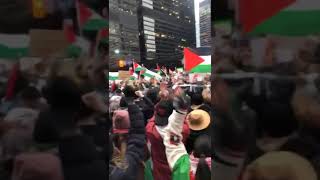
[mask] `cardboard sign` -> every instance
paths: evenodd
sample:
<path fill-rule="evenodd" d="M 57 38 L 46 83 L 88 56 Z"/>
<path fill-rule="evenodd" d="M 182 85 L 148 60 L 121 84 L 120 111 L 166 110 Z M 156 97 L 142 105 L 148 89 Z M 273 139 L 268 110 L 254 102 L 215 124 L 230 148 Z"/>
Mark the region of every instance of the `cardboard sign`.
<path fill-rule="evenodd" d="M 130 79 L 130 75 L 131 76 L 129 71 L 119 71 L 119 75 L 118 75 L 120 80 L 126 80 Z"/>
<path fill-rule="evenodd" d="M 68 46 L 69 44 L 62 30 L 43 30 L 33 29 L 32 31 L 31 29 L 29 33 L 30 37 L 30 50 L 31 56 L 36 57 L 46 57 L 53 54 L 64 51 Z"/>

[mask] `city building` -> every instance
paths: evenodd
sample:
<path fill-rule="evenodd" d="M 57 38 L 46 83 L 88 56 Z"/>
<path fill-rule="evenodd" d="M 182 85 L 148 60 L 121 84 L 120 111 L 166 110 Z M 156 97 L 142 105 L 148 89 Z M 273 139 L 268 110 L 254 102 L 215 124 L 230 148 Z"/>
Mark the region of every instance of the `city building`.
<path fill-rule="evenodd" d="M 211 0 L 205 0 L 200 3 L 199 11 L 200 15 L 200 45 L 201 47 L 205 46 L 209 46 L 209 48 L 212 44 L 211 29 Z"/>
<path fill-rule="evenodd" d="M 195 32 L 194 1 L 195 0 L 140 0 L 139 4 L 138 13 L 140 40 L 140 57 L 141 63 L 145 65 L 148 68 L 154 68 L 157 63 L 161 66 L 174 67 L 182 66 L 183 52 L 183 47 L 195 47 L 195 41 L 196 39 Z"/>
<path fill-rule="evenodd" d="M 133 60 L 140 62 L 140 52 L 138 18 L 137 14 L 138 10 L 139 0 L 110 0 L 109 3 L 109 69 L 114 71 L 119 69 L 118 63 L 120 59 L 121 60 L 132 63 Z"/>

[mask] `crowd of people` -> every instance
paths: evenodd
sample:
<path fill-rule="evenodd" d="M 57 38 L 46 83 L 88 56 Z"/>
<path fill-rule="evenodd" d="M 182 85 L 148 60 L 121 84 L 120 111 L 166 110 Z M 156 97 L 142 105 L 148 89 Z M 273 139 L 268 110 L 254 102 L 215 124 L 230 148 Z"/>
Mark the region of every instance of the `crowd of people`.
<path fill-rule="evenodd" d="M 106 97 L 106 84 L 104 70 L 107 66 L 101 62 L 88 60 L 84 61 L 78 60 L 77 61 L 56 59 L 54 63 L 50 65 L 48 77 L 41 84 L 37 76 L 33 75 L 28 72 L 21 71 L 20 62 L 14 65 L 8 80 L 6 91 L 2 93 L 0 131 L 0 147 L 1 151 L 0 168 L 0 180 L 8 180 L 78 180 L 102 180 L 107 179 L 108 164 L 107 145 L 108 141 L 107 136 L 107 123 L 109 119 Z"/>
<path fill-rule="evenodd" d="M 111 179 L 137 179 L 160 180 L 176 180 L 185 179 L 200 180 L 211 179 L 211 134 L 212 121 L 211 94 L 211 85 L 210 76 L 206 76 L 202 82 L 190 82 L 188 74 L 180 73 L 173 73 L 171 76 L 164 77 L 160 80 L 153 78 L 149 80 L 145 80 L 143 76 L 136 80 L 121 81 L 120 83 L 113 82 L 110 87 L 110 96 L 109 107 L 112 119 L 112 125 L 109 132 L 110 144 L 109 149 L 111 147 L 109 177 Z"/>
<path fill-rule="evenodd" d="M 223 36 L 220 45 L 216 47 L 213 62 L 214 73 L 212 98 L 214 117 L 212 133 L 212 179 L 236 180 L 234 179 L 249 180 L 263 179 L 268 180 L 289 180 L 319 179 L 320 172 L 319 159 L 320 155 L 319 142 L 319 122 L 320 92 L 319 85 L 320 79 L 319 58 L 319 42 L 317 38 L 306 38 L 304 42 L 289 61 L 281 61 L 281 56 L 277 56 L 278 46 L 276 40 L 268 37 L 265 53 L 260 60 L 260 66 L 256 66 L 249 38 L 245 38 L 240 41 L 236 41 L 230 36 Z"/>

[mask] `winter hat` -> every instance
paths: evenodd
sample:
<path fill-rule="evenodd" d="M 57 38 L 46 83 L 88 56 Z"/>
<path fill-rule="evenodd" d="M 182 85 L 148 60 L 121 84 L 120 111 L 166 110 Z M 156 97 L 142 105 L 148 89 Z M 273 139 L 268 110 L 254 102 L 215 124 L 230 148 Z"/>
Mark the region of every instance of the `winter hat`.
<path fill-rule="evenodd" d="M 12 180 L 63 180 L 63 173 L 61 167 L 61 163 L 58 157 L 48 153 L 35 153 L 33 154 L 22 154 L 16 157 L 14 163 L 14 168 L 12 178 Z"/>
<path fill-rule="evenodd" d="M 118 110 L 114 112 L 112 120 L 113 122 L 113 133 L 120 134 L 127 134 L 129 132 L 130 124 L 129 116 L 128 111 L 124 110 Z"/>

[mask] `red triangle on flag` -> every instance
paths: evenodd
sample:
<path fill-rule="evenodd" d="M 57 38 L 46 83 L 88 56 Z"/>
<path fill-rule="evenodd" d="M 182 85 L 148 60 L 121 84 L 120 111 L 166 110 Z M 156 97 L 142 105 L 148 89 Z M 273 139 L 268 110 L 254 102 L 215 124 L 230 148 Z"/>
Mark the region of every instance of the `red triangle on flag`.
<path fill-rule="evenodd" d="M 188 71 L 189 71 L 198 65 L 204 62 L 204 59 L 199 56 L 191 51 L 190 49 L 186 48 L 184 48 L 184 62 L 185 70 Z"/>
<path fill-rule="evenodd" d="M 103 28 L 105 29 L 101 29 L 100 32 L 100 36 L 101 38 L 105 38 L 108 37 L 109 31 L 107 28 Z"/>
<path fill-rule="evenodd" d="M 253 30 L 256 26 L 268 19 L 272 16 L 276 14 L 284 8 L 285 8 L 292 3 L 293 3 L 297 0 L 240 0 L 239 6 L 240 14 L 240 19 L 242 26 L 243 24 L 243 29 L 245 32 L 249 32 Z"/>
<path fill-rule="evenodd" d="M 63 28 L 64 32 L 66 38 L 69 43 L 74 43 L 76 40 L 76 35 L 74 31 L 73 22 L 71 19 L 66 19 L 64 20 L 64 24 Z"/>
<path fill-rule="evenodd" d="M 81 0 L 78 0 L 77 3 L 78 7 L 78 11 L 79 21 L 80 26 L 84 25 L 89 19 L 93 14 L 93 13 L 89 7 L 85 4 L 81 2 L 79 1 Z"/>
<path fill-rule="evenodd" d="M 134 71 L 138 66 L 139 68 L 139 64 L 135 62 L 133 62 L 133 67 Z"/>

